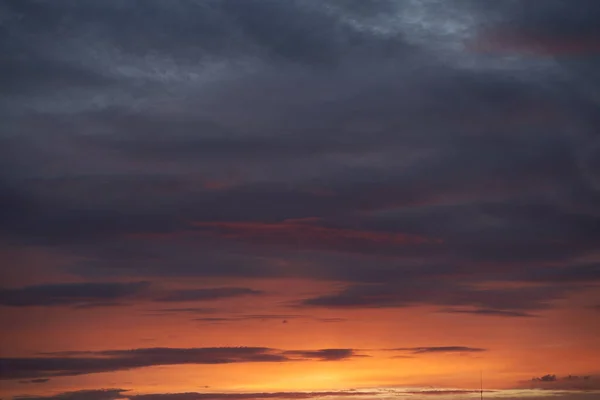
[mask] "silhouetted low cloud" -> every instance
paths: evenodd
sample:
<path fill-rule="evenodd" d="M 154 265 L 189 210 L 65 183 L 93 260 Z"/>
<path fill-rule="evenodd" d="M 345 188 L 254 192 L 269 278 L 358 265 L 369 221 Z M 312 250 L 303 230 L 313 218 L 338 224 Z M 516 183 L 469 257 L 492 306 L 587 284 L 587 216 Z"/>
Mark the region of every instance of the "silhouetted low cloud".
<path fill-rule="evenodd" d="M 355 357 L 365 357 L 365 355 L 360 355 L 356 354 L 355 350 L 351 349 L 324 349 L 320 350 L 302 350 L 288 351 L 284 353 L 286 355 L 303 358 L 309 359 L 313 359 L 323 361 L 333 361 L 347 359 Z"/>
<path fill-rule="evenodd" d="M 208 315 L 217 313 L 220 310 L 216 308 L 204 307 L 183 307 L 181 308 L 176 308 L 154 309 L 150 310 L 144 315 L 155 316 L 174 314 L 180 314 L 203 315 Z"/>
<path fill-rule="evenodd" d="M 113 283 L 87 282 L 85 283 L 73 283 L 51 284 L 31 286 L 14 289 L 0 289 L 0 305 L 21 307 L 30 306 L 41 306 L 80 305 L 100 303 L 104 304 L 131 298 L 135 296 L 148 288 L 150 284 L 146 282 Z"/>
<path fill-rule="evenodd" d="M 18 396 L 13 399 L 30 400 L 114 400 L 129 397 L 123 394 L 129 390 L 121 389 L 98 389 L 94 390 L 85 390 L 66 392 L 50 396 Z"/>
<path fill-rule="evenodd" d="M 248 315 L 238 315 L 218 317 L 206 317 L 196 318 L 195 321 L 208 322 L 231 322 L 250 321 L 254 320 L 260 321 L 279 320 L 286 323 L 290 320 L 301 319 L 306 319 L 320 322 L 331 323 L 343 322 L 347 320 L 343 318 L 326 318 L 314 317 L 306 315 L 290 314 L 250 314 Z"/>
<path fill-rule="evenodd" d="M 17 397 L 14 399 L 31 400 L 115 400 L 119 399 L 142 400 L 249 400 L 272 399 L 292 400 L 297 399 L 316 399 L 330 397 L 354 397 L 371 396 L 381 394 L 381 391 L 371 390 L 356 391 L 352 390 L 330 391 L 294 392 L 263 392 L 219 393 L 202 393 L 194 392 L 172 393 L 156 393 L 137 395 L 131 395 L 127 394 L 128 390 L 120 389 L 102 389 L 98 390 L 90 390 L 70 392 L 63 393 L 51 396 L 23 396 Z"/>
<path fill-rule="evenodd" d="M 483 314 L 489 314 L 495 311 L 525 313 L 534 310 L 543 310 L 549 308 L 552 300 L 561 299 L 573 289 L 567 285 L 557 285 L 515 288 L 480 289 L 455 281 L 443 279 L 433 276 L 428 279 L 424 276 L 407 275 L 407 280 L 403 282 L 396 282 L 385 284 L 360 284 L 350 285 L 343 289 L 330 294 L 325 294 L 301 300 L 299 306 L 304 306 L 328 308 L 383 308 L 406 307 L 418 305 L 431 305 L 446 306 L 450 308 L 459 307 L 473 307 Z"/>
<path fill-rule="evenodd" d="M 282 350 L 263 347 L 209 347 L 207 348 L 142 348 L 127 350 L 81 351 L 46 353 L 39 357 L 7 358 L 0 358 L 0 379 L 39 378 L 80 375 L 103 372 L 107 372 L 162 365 L 251 363 L 252 362 L 285 362 L 311 360 L 328 361 L 341 360 L 360 356 L 351 349 L 290 350 Z"/>
<path fill-rule="evenodd" d="M 548 374 L 540 377 L 532 378 L 532 381 L 535 382 L 553 382 L 557 381 L 557 379 L 556 375 L 550 374 Z"/>
<path fill-rule="evenodd" d="M 204 393 L 194 392 L 172 393 L 154 393 L 137 395 L 127 394 L 128 390 L 120 389 L 101 389 L 70 392 L 63 393 L 51 396 L 25 396 L 15 397 L 15 399 L 28 400 L 115 400 L 119 399 L 140 400 L 249 400 L 272 399 L 292 400 L 297 399 L 318 399 L 331 397 L 336 398 L 342 398 L 346 397 L 371 399 L 381 397 L 400 395 L 429 395 L 433 396 L 469 394 L 479 392 L 474 390 L 443 389 L 429 390 L 378 389 L 329 391 L 283 392 L 251 392 L 229 393 Z"/>
<path fill-rule="evenodd" d="M 434 347 L 417 347 L 403 348 L 399 348 L 387 349 L 393 351 L 400 351 L 409 352 L 413 354 L 419 354 L 442 353 L 474 353 L 487 351 L 487 349 L 481 348 L 470 347 L 462 346 L 441 346 L 437 347 L 433 346 Z"/>
<path fill-rule="evenodd" d="M 499 317 L 536 317 L 536 315 L 527 312 L 513 311 L 502 310 L 494 309 L 472 309 L 474 310 L 456 309 L 449 308 L 447 309 L 443 309 L 439 311 L 444 313 L 465 314 L 469 314 L 486 316 Z"/>
<path fill-rule="evenodd" d="M 40 378 L 38 379 L 34 379 L 21 381 L 18 383 L 25 384 L 39 384 L 47 382 L 51 380 L 47 378 Z"/>
<path fill-rule="evenodd" d="M 166 295 L 156 298 L 155 301 L 164 302 L 175 302 L 198 301 L 205 301 L 216 300 L 226 298 L 255 295 L 260 295 L 264 292 L 248 288 L 234 287 L 223 287 L 217 288 L 196 289 L 172 291 Z"/>
<path fill-rule="evenodd" d="M 548 390 L 600 390 L 600 376 L 597 372 L 596 374 L 583 374 L 560 376 L 553 374 L 548 374 L 533 378 L 529 381 L 521 382 L 523 387 L 536 388 Z"/>
<path fill-rule="evenodd" d="M 38 306 L 70 306 L 76 308 L 89 308 L 123 306 L 129 304 L 123 301 L 147 301 L 173 303 L 178 302 L 194 302 L 209 301 L 246 296 L 255 296 L 264 294 L 264 292 L 244 287 L 223 287 L 153 291 L 149 282 L 128 282 L 124 283 L 118 282 L 85 282 L 81 283 L 70 283 L 39 285 L 8 289 L 0 289 L 0 305 L 17 307 Z"/>

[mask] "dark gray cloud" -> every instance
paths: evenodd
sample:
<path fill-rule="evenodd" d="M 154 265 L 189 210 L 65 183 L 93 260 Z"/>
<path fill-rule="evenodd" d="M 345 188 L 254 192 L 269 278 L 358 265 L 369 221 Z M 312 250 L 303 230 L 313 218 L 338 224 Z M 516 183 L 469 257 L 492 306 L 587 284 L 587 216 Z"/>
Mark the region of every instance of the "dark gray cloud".
<path fill-rule="evenodd" d="M 128 396 L 124 393 L 129 390 L 121 389 L 96 389 L 94 390 L 84 390 L 60 393 L 56 395 L 46 396 L 19 396 L 13 397 L 13 399 L 30 400 L 112 400 L 128 398 Z"/>
<path fill-rule="evenodd" d="M 51 380 L 47 378 L 37 378 L 39 379 L 34 379 L 21 381 L 18 383 L 27 384 L 39 384 L 46 383 Z"/>
<path fill-rule="evenodd" d="M 183 400 L 224 399 L 236 400 L 273 399 L 305 399 L 335 397 L 358 397 L 368 395 L 376 394 L 376 391 L 369 392 L 369 391 L 356 392 L 350 391 L 316 391 L 314 392 L 279 392 L 245 393 L 188 393 L 166 394 L 153 394 L 133 396 L 132 399 L 139 400 Z"/>
<path fill-rule="evenodd" d="M 450 308 L 441 310 L 439 311 L 444 313 L 465 314 L 469 314 L 486 316 L 501 317 L 535 317 L 537 315 L 526 312 L 512 311 L 493 309 L 455 309 Z"/>
<path fill-rule="evenodd" d="M 259 321 L 268 321 L 275 320 L 283 323 L 287 323 L 291 320 L 303 319 L 307 320 L 311 320 L 319 322 L 330 323 L 345 322 L 346 318 L 322 318 L 296 314 L 249 314 L 245 315 L 236 315 L 217 317 L 206 317 L 193 319 L 202 322 L 211 322 L 215 323 L 226 322 Z"/>
<path fill-rule="evenodd" d="M 589 391 L 600 390 L 600 376 L 597 374 L 586 374 L 576 375 L 558 376 L 554 374 L 548 374 L 541 376 L 532 378 L 529 382 L 522 382 L 524 387 L 530 387 L 547 390 L 578 390 Z"/>
<path fill-rule="evenodd" d="M 377 391 L 365 391 L 367 390 L 356 391 L 351 390 L 345 391 L 324 391 L 302 392 L 269 392 L 241 393 L 201 393 L 195 392 L 173 393 L 156 393 L 137 395 L 126 394 L 127 390 L 117 389 L 102 389 L 100 390 L 94 390 L 62 393 L 54 396 L 42 396 L 38 397 L 28 396 L 15 397 L 15 399 L 32 400 L 78 400 L 82 399 L 101 400 L 113 400 L 125 398 L 133 400 L 202 400 L 221 399 L 228 400 L 281 399 L 305 399 L 335 397 L 353 397 L 372 396 L 380 393 Z"/>
<path fill-rule="evenodd" d="M 209 400 L 213 399 L 236 400 L 273 399 L 314 399 L 331 397 L 338 398 L 348 397 L 367 398 L 384 395 L 451 395 L 475 393 L 479 391 L 467 390 L 454 390 L 444 389 L 415 391 L 398 389 L 362 390 L 318 391 L 294 392 L 276 392 L 206 393 L 190 392 L 178 393 L 155 393 L 136 395 L 125 393 L 129 390 L 117 389 L 102 389 L 62 393 L 54 396 L 20 396 L 13 399 L 34 400 L 78 400 L 82 399 L 103 400 L 129 399 L 134 400 Z M 486 390 L 487 394 L 495 391 Z"/>
<path fill-rule="evenodd" d="M 75 308 L 89 308 L 123 306 L 127 305 L 134 301 L 147 301 L 167 303 L 184 302 L 198 302 L 211 301 L 234 298 L 242 296 L 253 296 L 264 295 L 264 292 L 245 287 L 224 287 L 189 289 L 152 289 L 150 282 L 85 282 L 83 283 L 69 283 L 40 285 L 6 289 L 0 289 L 0 305 L 16 307 L 39 306 L 71 306 Z M 169 311 L 206 312 L 212 309 L 188 308 L 181 309 L 171 309 Z M 168 308 L 162 312 L 169 312 Z"/>
<path fill-rule="evenodd" d="M 198 301 L 205 301 L 244 296 L 255 296 L 264 294 L 264 292 L 248 288 L 234 287 L 222 287 L 218 288 L 193 289 L 185 290 L 180 290 L 172 291 L 165 295 L 157 298 L 156 301 L 163 302 L 175 302 Z"/>
<path fill-rule="evenodd" d="M 0 234 L 18 245 L 47 245 L 60 254 L 76 255 L 80 261 L 64 266 L 68 272 L 95 279 L 119 276 L 274 277 L 297 277 L 348 282 L 348 290 L 304 300 L 305 305 L 329 307 L 397 307 L 426 303 L 480 316 L 524 316 L 549 307 L 576 289 L 598 284 L 597 249 L 600 243 L 599 104 L 600 69 L 591 53 L 598 38 L 596 2 L 585 0 L 567 12 L 563 2 L 509 2 L 483 6 L 477 1 L 294 1 L 246 0 L 182 1 L 167 6 L 156 0 L 132 7 L 112 1 L 57 2 L 25 0 L 2 3 L 0 83 L 5 89 L 0 96 Z M 122 304 L 125 295 L 89 292 L 90 299 L 23 288 L 1 291 L 2 303 L 90 305 Z M 225 296 L 219 288 L 164 293 L 162 300 L 197 301 Z M 526 282 L 535 288 L 475 290 L 483 282 Z M 282 269 L 269 259 L 298 261 Z"/>
<path fill-rule="evenodd" d="M 591 283 L 600 281 L 600 263 L 595 263 L 591 264 L 575 264 L 567 268 L 544 268 L 532 269 L 526 272 L 529 276 L 523 278 L 533 281 L 542 282 L 568 282 L 566 283 L 573 282 Z"/>
<path fill-rule="evenodd" d="M 497 313 L 524 313 L 535 310 L 543 310 L 552 307 L 552 302 L 563 298 L 575 288 L 564 285 L 544 286 L 532 286 L 519 288 L 489 289 L 481 289 L 454 282 L 446 282 L 442 280 L 414 278 L 404 283 L 378 284 L 360 284 L 349 286 L 336 293 L 322 295 L 302 300 L 299 306 L 304 306 L 334 308 L 374 308 L 407 307 L 417 305 L 471 306 L 481 310 L 493 310 Z"/>
<path fill-rule="evenodd" d="M 100 283 L 89 282 L 87 283 L 75 283 L 53 284 L 31 286 L 14 289 L 0 289 L 0 305 L 21 307 L 28 306 L 35 306 L 44 305 L 48 306 L 63 305 L 95 305 L 100 302 L 106 306 L 106 301 L 129 299 L 133 297 L 149 287 L 149 282 L 113 283 Z"/>
<path fill-rule="evenodd" d="M 365 357 L 365 355 L 360 355 L 356 354 L 355 350 L 351 349 L 323 349 L 321 350 L 314 350 L 303 351 L 305 350 L 287 351 L 285 354 L 292 356 L 323 361 L 335 361 L 347 359 L 354 357 Z"/>
<path fill-rule="evenodd" d="M 440 346 L 436 347 L 434 346 L 432 347 L 419 347 L 403 348 L 399 348 L 389 349 L 392 351 L 396 351 L 409 352 L 413 354 L 419 354 L 442 353 L 473 353 L 484 352 L 488 349 L 471 347 L 461 346 Z"/>
<path fill-rule="evenodd" d="M 1 379 L 44 378 L 62 376 L 72 376 L 106 372 L 119 371 L 154 366 L 196 364 L 221 364 L 263 362 L 283 362 L 312 360 L 329 361 L 346 359 L 360 356 L 350 349 L 292 350 L 281 350 L 262 347 L 209 347 L 205 348 L 142 348 L 127 350 L 77 351 L 50 353 L 45 353 L 40 357 L 0 358 L 0 365 Z"/>
<path fill-rule="evenodd" d="M 148 310 L 148 315 L 154 316 L 157 315 L 182 314 L 198 314 L 202 315 L 207 314 L 214 314 L 220 311 L 216 308 L 198 307 L 186 307 L 184 308 L 168 308 Z"/>

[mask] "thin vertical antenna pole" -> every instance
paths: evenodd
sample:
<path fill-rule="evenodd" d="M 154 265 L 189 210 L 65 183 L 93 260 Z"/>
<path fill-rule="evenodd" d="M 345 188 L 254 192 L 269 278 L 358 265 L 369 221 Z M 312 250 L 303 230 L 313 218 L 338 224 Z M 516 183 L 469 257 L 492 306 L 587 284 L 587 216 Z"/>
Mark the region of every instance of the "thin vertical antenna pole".
<path fill-rule="evenodd" d="M 482 370 L 480 370 L 480 396 L 481 400 L 483 400 L 483 383 L 482 374 Z"/>

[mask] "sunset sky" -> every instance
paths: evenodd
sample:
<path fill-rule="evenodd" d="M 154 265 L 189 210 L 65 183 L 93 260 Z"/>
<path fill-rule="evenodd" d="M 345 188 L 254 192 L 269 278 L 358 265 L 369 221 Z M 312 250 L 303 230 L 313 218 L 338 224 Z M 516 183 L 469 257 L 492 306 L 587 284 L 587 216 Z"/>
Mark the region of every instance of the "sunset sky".
<path fill-rule="evenodd" d="M 97 400 L 424 399 L 447 400 L 479 399 L 482 377 L 485 399 L 592 400 L 600 398 L 600 28 L 600 0 L 0 0 L 0 398 L 4 400 Z"/>

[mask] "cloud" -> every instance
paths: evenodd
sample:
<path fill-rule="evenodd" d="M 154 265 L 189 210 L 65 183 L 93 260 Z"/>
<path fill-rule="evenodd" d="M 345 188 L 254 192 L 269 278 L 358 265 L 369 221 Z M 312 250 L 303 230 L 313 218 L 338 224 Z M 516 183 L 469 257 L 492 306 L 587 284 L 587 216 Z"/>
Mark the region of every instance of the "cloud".
<path fill-rule="evenodd" d="M 344 398 L 348 397 L 361 398 L 372 398 L 377 396 L 402 395 L 454 395 L 475 393 L 479 391 L 450 389 L 422 390 L 387 389 L 374 389 L 327 391 L 268 392 L 212 393 L 186 392 L 182 393 L 156 393 L 133 395 L 135 394 L 126 394 L 127 390 L 117 389 L 94 390 L 62 393 L 57 395 L 51 396 L 29 397 L 30 396 L 15 397 L 15 399 L 40 400 L 77 400 L 82 399 L 103 400 L 113 400 L 125 398 L 132 400 L 207 400 L 215 399 L 236 400 L 281 399 L 297 399 Z"/>
<path fill-rule="evenodd" d="M 567 56 L 592 55 L 600 52 L 600 41 L 596 38 L 588 38 L 558 39 L 530 36 L 508 36 L 495 35 L 480 40 L 471 46 L 472 50 L 486 52 L 496 52 L 506 54 L 515 54 L 545 56 Z"/>
<path fill-rule="evenodd" d="M 438 396 L 447 395 L 451 395 L 472 394 L 481 393 L 481 390 L 463 390 L 457 389 L 459 390 L 445 389 L 438 389 L 434 390 L 430 390 L 412 391 L 407 393 L 418 395 L 433 395 L 431 396 L 440 395 Z M 484 393 L 493 393 L 496 391 L 486 390 L 485 389 Z"/>
<path fill-rule="evenodd" d="M 375 392 L 325 391 L 319 392 L 283 392 L 243 393 L 187 393 L 165 394 L 159 394 L 139 395 L 132 398 L 132 400 L 178 400 L 227 399 L 233 400 L 276 399 L 307 399 L 318 398 L 337 397 L 341 398 L 346 397 L 358 397 L 371 394 Z"/>
<path fill-rule="evenodd" d="M 462 346 L 441 346 L 435 347 L 420 347 L 404 348 L 400 348 L 388 349 L 391 351 L 396 351 L 409 352 L 413 354 L 420 354 L 443 353 L 476 353 L 488 351 L 487 349 L 481 348 L 470 347 Z"/>
<path fill-rule="evenodd" d="M 40 378 L 38 379 L 34 379 L 21 381 L 18 383 L 27 384 L 37 384 L 46 383 L 51 380 L 47 378 Z"/>
<path fill-rule="evenodd" d="M 81 283 L 68 283 L 31 286 L 13 289 L 0 289 L 0 305 L 17 307 L 38 306 L 69 306 L 79 309 L 122 306 L 130 304 L 122 301 L 145 301 L 162 303 L 197 302 L 212 301 L 247 296 L 261 296 L 265 292 L 243 287 L 223 287 L 188 289 L 166 289 L 162 290 L 153 288 L 150 282 L 130 282 L 126 283 L 112 282 L 85 282 Z M 183 311 L 190 312 L 205 312 L 213 310 L 208 308 L 174 308 L 163 310 L 163 312 Z"/>
<path fill-rule="evenodd" d="M 245 296 L 254 296 L 263 294 L 263 292 L 247 288 L 233 287 L 222 287 L 220 288 L 216 288 L 196 289 L 171 291 L 167 294 L 161 297 L 159 297 L 154 301 L 163 302 L 171 302 L 206 301 Z"/>
<path fill-rule="evenodd" d="M 598 283 L 598 269 L 593 257 L 600 243 L 600 158 L 597 61 L 581 56 L 598 37 L 596 1 L 582 1 L 576 13 L 559 2 L 483 6 L 476 1 L 278 2 L 224 0 L 216 2 L 183 2 L 173 7 L 150 1 L 136 8 L 106 1 L 101 5 L 73 2 L 12 2 L 2 6 L 2 25 L 8 34 L 2 44 L 0 112 L 0 234 L 26 249 L 41 246 L 71 259 L 60 270 L 88 279 L 180 277 L 213 278 L 301 278 L 345 283 L 345 289 L 304 299 L 302 305 L 332 308 L 433 306 L 475 316 L 524 317 L 557 306 L 558 301 Z M 129 300 L 199 301 L 259 294 L 250 288 L 184 289 L 142 299 L 104 290 L 48 287 L 1 290 L 0 304 L 87 307 L 127 304 Z M 468 44 L 497 42 L 513 51 L 517 41 L 529 51 L 580 53 L 575 58 L 474 53 Z M 483 284 L 504 289 L 482 290 Z"/>
<path fill-rule="evenodd" d="M 373 252 L 390 247 L 437 243 L 439 240 L 407 234 L 376 231 L 366 231 L 319 226 L 308 223 L 292 221 L 285 221 L 275 224 L 248 222 L 233 223 L 229 222 L 195 222 L 191 225 L 201 229 L 206 229 L 224 238 L 262 244 L 281 245 L 306 248 L 312 248 L 328 250 L 335 250 L 340 247 L 345 251 L 366 251 Z"/>
<path fill-rule="evenodd" d="M 128 390 L 116 389 L 103 389 L 101 390 L 95 390 L 71 392 L 62 393 L 54 396 L 37 397 L 21 396 L 14 399 L 41 400 L 78 400 L 82 399 L 101 400 L 113 400 L 125 398 L 132 400 L 201 400 L 220 399 L 229 400 L 288 399 L 308 399 L 328 397 L 338 398 L 349 397 L 357 397 L 377 395 L 380 391 L 370 390 L 352 391 L 354 390 L 299 392 L 282 392 L 214 393 L 200 393 L 196 392 L 174 393 L 155 393 L 135 395 L 131 394 L 124 394 Z"/>
<path fill-rule="evenodd" d="M 344 322 L 347 320 L 343 318 L 322 318 L 296 314 L 249 314 L 245 315 L 235 315 L 219 317 L 203 317 L 194 319 L 194 320 L 204 322 L 229 322 L 252 321 L 260 321 L 277 320 L 287 324 L 289 320 L 300 319 L 306 319 L 319 322 L 330 323 Z"/>
<path fill-rule="evenodd" d="M 154 316 L 157 315 L 164 315 L 181 313 L 184 314 L 215 314 L 220 310 L 216 308 L 198 307 L 186 307 L 184 308 L 167 308 L 148 310 L 148 315 Z"/>
<path fill-rule="evenodd" d="M 554 374 L 547 374 L 542 376 L 533 378 L 527 382 L 522 382 L 522 387 L 530 387 L 548 390 L 581 390 L 585 391 L 600 390 L 600 376 L 596 374 L 585 374 L 577 375 L 557 376 Z"/>
<path fill-rule="evenodd" d="M 523 279 L 538 282 L 584 282 L 582 283 L 600 282 L 600 263 L 591 263 L 589 264 L 577 264 L 573 265 L 568 268 L 544 268 L 532 269 L 526 272 L 529 276 L 524 275 Z"/>
<path fill-rule="evenodd" d="M 533 286 L 517 288 L 482 289 L 463 284 L 437 279 L 408 275 L 411 279 L 401 283 L 358 285 L 351 285 L 333 294 L 326 294 L 302 300 L 298 307 L 348 308 L 388 308 L 407 307 L 417 305 L 470 306 L 488 311 L 479 314 L 488 315 L 490 310 L 521 313 L 533 310 L 543 310 L 551 307 L 550 301 L 563 298 L 572 289 L 568 286 Z"/>
<path fill-rule="evenodd" d="M 549 382 L 553 382 L 557 381 L 556 375 L 547 374 L 547 375 L 542 376 L 537 378 L 533 378 L 532 381 Z"/>
<path fill-rule="evenodd" d="M 0 305 L 21 307 L 32 306 L 57 306 L 61 305 L 94 306 L 100 304 L 115 304 L 111 301 L 129 299 L 146 290 L 149 286 L 149 282 L 112 283 L 89 282 L 85 283 L 73 283 L 51 284 L 31 286 L 15 289 L 0 289 Z"/>
<path fill-rule="evenodd" d="M 60 393 L 56 395 L 48 396 L 20 396 L 14 397 L 14 399 L 29 400 L 112 400 L 129 398 L 130 397 L 123 394 L 129 390 L 121 389 L 97 389 L 95 390 L 84 390 Z"/>
<path fill-rule="evenodd" d="M 351 349 L 323 349 L 321 350 L 299 351 L 298 350 L 285 352 L 286 355 L 308 359 L 313 359 L 321 361 L 335 361 L 347 359 L 355 357 L 365 357 L 365 355 L 359 355 L 355 353 L 355 350 Z"/>
<path fill-rule="evenodd" d="M 501 317 L 536 317 L 536 315 L 531 313 L 516 311 L 512 311 L 493 309 L 475 309 L 471 310 L 459 309 L 444 309 L 439 311 L 445 313 L 465 314 L 469 314 L 486 316 Z"/>
<path fill-rule="evenodd" d="M 13 399 L 42 400 L 78 400 L 82 399 L 103 400 L 127 399 L 134 400 L 205 400 L 214 399 L 237 400 L 272 399 L 305 399 L 330 398 L 334 399 L 347 397 L 371 399 L 376 397 L 403 396 L 433 396 L 443 398 L 454 398 L 458 395 L 478 394 L 479 390 L 443 388 L 435 389 L 423 389 L 419 390 L 398 388 L 382 388 L 380 389 L 372 389 L 329 391 L 266 392 L 213 393 L 203 392 L 166 393 L 128 394 L 129 390 L 117 389 L 105 389 L 69 392 L 46 396 L 18 396 Z M 497 396 L 508 399 L 515 400 L 523 397 L 544 398 L 551 396 L 552 398 L 570 400 L 574 399 L 591 400 L 598 394 L 591 392 L 587 393 L 576 390 L 569 390 L 541 393 L 535 390 L 521 390 L 517 392 L 509 390 L 485 390 L 486 396 Z"/>
<path fill-rule="evenodd" d="M 1 1 L 0 125 L 0 238 L 28 253 L 42 248 L 62 259 L 57 272 L 98 283 L 22 285 L 10 282 L 0 290 L 0 305 L 15 307 L 52 306 L 85 309 L 133 304 L 208 321 L 293 321 L 308 308 L 350 309 L 428 306 L 459 317 L 540 318 L 569 298 L 597 288 L 600 239 L 600 73 L 597 56 L 600 12 L 598 0 L 556 1 L 482 2 L 478 0 L 376 1 L 317 0 L 287 1 L 140 1 L 135 7 L 116 1 Z M 131 368 L 161 362 L 218 360 L 213 350 L 149 354 L 138 349 L 129 353 L 50 355 L 10 361 L 22 375 L 72 374 Z M 235 314 L 209 310 L 209 301 L 260 298 L 259 290 L 242 287 L 241 279 L 300 278 L 336 287 L 303 295 L 289 315 Z M 221 360 L 288 359 L 283 350 L 268 350 L 251 355 L 229 354 Z M 219 281 L 222 287 L 161 287 L 163 279 Z M 23 263 L 0 252 L 0 266 L 18 272 Z M 50 257 L 38 261 L 35 267 L 50 274 Z M 121 283 L 133 278 L 153 284 Z M 311 358 L 328 357 L 314 349 Z M 25 276 L 42 283 L 43 276 Z"/>
<path fill-rule="evenodd" d="M 326 361 L 341 360 L 359 356 L 350 349 L 324 349 L 312 351 L 306 350 L 280 350 L 261 347 L 208 347 L 206 348 L 142 348 L 127 350 L 82 351 L 50 353 L 44 353 L 41 357 L 7 358 L 0 359 L 0 367 L 3 379 L 44 378 L 62 376 L 73 376 L 104 372 L 120 371 L 152 366 L 198 364 L 221 364 L 263 362 L 283 362 L 313 360 Z"/>
<path fill-rule="evenodd" d="M 537 8 L 530 5 L 506 5 L 505 16 L 494 28 L 485 30 L 476 42 L 476 49 L 482 51 L 537 56 L 572 57 L 597 53 L 599 49 L 598 43 L 600 32 L 592 21 L 600 14 L 600 10 L 597 5 L 589 1 L 582 3 L 586 10 L 585 14 L 579 15 L 568 11 L 564 4 L 554 1 L 547 4 L 542 8 Z"/>

